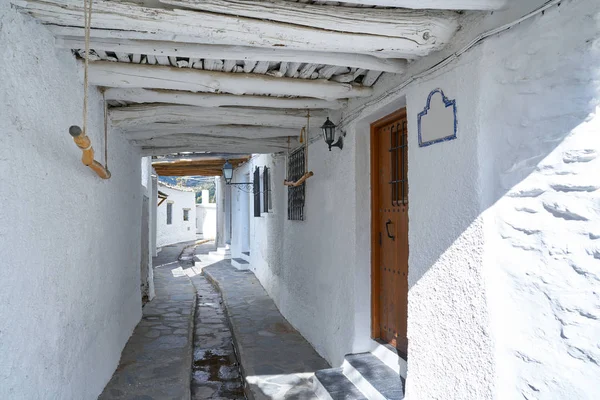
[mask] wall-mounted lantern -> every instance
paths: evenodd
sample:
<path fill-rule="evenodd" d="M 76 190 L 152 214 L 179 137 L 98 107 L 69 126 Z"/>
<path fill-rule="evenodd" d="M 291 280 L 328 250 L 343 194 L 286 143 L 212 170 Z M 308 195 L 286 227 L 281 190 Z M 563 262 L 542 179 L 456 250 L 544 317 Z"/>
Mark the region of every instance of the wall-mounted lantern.
<path fill-rule="evenodd" d="M 332 122 L 331 122 L 327 116 L 327 119 L 321 127 L 323 134 L 324 139 L 326 143 L 329 147 L 330 152 L 332 147 L 339 147 L 341 150 L 343 147 L 343 140 L 341 134 L 338 139 L 334 144 L 335 137 L 336 125 Z"/>
<path fill-rule="evenodd" d="M 231 181 L 233 177 L 233 166 L 227 159 L 222 169 L 223 176 L 227 185 L 231 185 L 238 186 L 238 190 L 239 189 L 245 192 L 249 192 L 253 191 L 253 182 L 242 182 L 236 183 Z"/>

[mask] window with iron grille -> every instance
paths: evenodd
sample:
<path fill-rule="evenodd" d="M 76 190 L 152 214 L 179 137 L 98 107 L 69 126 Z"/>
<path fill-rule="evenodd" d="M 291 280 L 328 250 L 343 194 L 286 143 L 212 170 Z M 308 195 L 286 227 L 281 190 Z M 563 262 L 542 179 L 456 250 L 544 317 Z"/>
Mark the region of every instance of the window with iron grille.
<path fill-rule="evenodd" d="M 270 171 L 268 167 L 264 167 L 263 174 L 263 182 L 262 186 L 263 194 L 263 211 L 265 212 L 269 212 L 270 206 L 270 177 L 269 175 Z"/>
<path fill-rule="evenodd" d="M 305 198 L 305 182 L 300 185 L 295 187 L 291 186 L 288 187 L 288 220 L 297 220 L 301 221 L 305 218 L 303 213 Z M 287 181 L 296 181 L 304 175 L 305 171 L 305 148 L 301 147 L 289 155 L 288 162 L 288 174 Z"/>
<path fill-rule="evenodd" d="M 409 203 L 408 202 L 407 177 L 407 122 L 404 120 L 393 125 L 390 129 L 390 144 L 391 166 L 392 180 L 390 181 L 392 192 L 392 205 L 397 206 Z"/>
<path fill-rule="evenodd" d="M 261 213 L 260 200 L 260 174 L 259 167 L 256 167 L 254 171 L 253 182 L 254 207 L 254 217 L 260 217 Z"/>
<path fill-rule="evenodd" d="M 167 225 L 173 224 L 172 223 L 172 212 L 173 204 L 172 202 L 168 202 L 167 205 Z"/>
<path fill-rule="evenodd" d="M 185 221 L 189 221 L 189 213 L 190 209 L 183 209 L 183 220 Z"/>

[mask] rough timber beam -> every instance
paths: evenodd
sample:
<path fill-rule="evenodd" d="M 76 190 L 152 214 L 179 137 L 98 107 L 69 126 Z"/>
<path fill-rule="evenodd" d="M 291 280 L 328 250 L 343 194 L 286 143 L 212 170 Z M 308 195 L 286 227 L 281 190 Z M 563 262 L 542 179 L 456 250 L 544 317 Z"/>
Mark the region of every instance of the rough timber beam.
<path fill-rule="evenodd" d="M 155 124 L 136 126 L 136 130 L 127 130 L 123 132 L 125 136 L 128 140 L 141 140 L 185 134 L 194 135 L 202 135 L 226 137 L 237 137 L 257 139 L 263 138 L 286 137 L 298 136 L 300 133 L 300 129 L 286 128 L 280 128 L 261 126 L 237 125 L 201 126 L 190 124 L 153 123 Z"/>
<path fill-rule="evenodd" d="M 94 15 L 91 21 L 94 38 L 97 30 L 108 30 L 112 37 L 134 39 L 165 40 L 211 44 L 242 45 L 254 47 L 285 47 L 291 49 L 317 51 L 373 54 L 385 58 L 412 58 L 426 55 L 443 47 L 451 38 L 459 27 L 456 18 L 447 19 L 430 16 L 419 16 L 408 21 L 395 37 L 349 32 L 339 32 L 291 24 L 190 10 L 171 10 L 143 7 L 134 4 L 100 0 L 94 2 Z M 9 0 L 15 5 L 44 23 L 63 26 L 83 27 L 83 2 L 76 0 Z"/>
<path fill-rule="evenodd" d="M 434 9 L 457 10 L 498 10 L 506 8 L 508 4 L 508 0 L 344 0 L 345 3 L 364 5 L 387 7 L 407 8 L 412 9 Z"/>
<path fill-rule="evenodd" d="M 153 162 L 152 165 L 158 175 L 163 176 L 221 176 L 224 163 L 228 160 L 232 165 L 237 166 L 249 160 L 249 157 L 237 158 L 234 157 L 230 158 L 219 157 L 221 158 L 208 158 L 192 160 L 185 160 L 165 161 Z"/>
<path fill-rule="evenodd" d="M 173 127 L 177 125 L 194 124 L 201 126 L 227 125 L 231 124 L 240 125 L 251 125 L 284 128 L 300 128 L 306 125 L 306 110 L 284 110 L 226 107 L 214 108 L 205 108 L 192 106 L 162 105 L 141 105 L 113 108 L 108 112 L 113 126 L 126 130 L 139 130 L 140 126 L 157 123 L 170 123 Z M 326 114 L 322 111 L 312 110 L 311 116 L 325 118 Z"/>
<path fill-rule="evenodd" d="M 154 141 L 150 140 L 137 142 L 137 145 L 141 147 L 142 156 L 153 156 L 164 155 L 183 152 L 216 152 L 254 154 L 264 154 L 275 153 L 287 150 L 289 146 L 294 149 L 298 144 L 296 138 L 291 138 L 289 145 L 287 138 L 259 139 L 228 138 L 204 136 L 205 137 L 171 139 L 167 141 Z"/>
<path fill-rule="evenodd" d="M 426 10 L 418 11 L 402 9 L 351 8 L 319 4 L 315 5 L 278 0 L 259 1 L 255 0 L 160 0 L 161 2 L 175 6 L 192 8 L 197 10 L 249 18 L 260 19 L 342 32 L 361 33 L 393 37 L 409 37 L 408 30 L 433 33 L 432 26 L 438 26 L 438 33 L 446 26 L 450 26 L 456 19 L 456 13 Z"/>
<path fill-rule="evenodd" d="M 208 107 L 238 106 L 269 108 L 296 109 L 340 109 L 344 107 L 347 102 L 338 100 L 332 101 L 310 98 L 282 98 L 262 96 L 241 96 L 225 94 L 201 93 L 196 93 L 181 91 L 152 90 L 137 88 L 126 89 L 110 88 L 105 91 L 104 95 L 106 100 L 110 100 L 125 101 L 135 103 L 162 103 Z"/>
<path fill-rule="evenodd" d="M 403 59 L 387 59 L 364 54 L 323 52 L 300 50 L 291 50 L 283 48 L 261 48 L 244 46 L 215 45 L 191 43 L 181 43 L 169 41 L 137 40 L 95 37 L 90 40 L 90 48 L 98 50 L 158 56 L 174 56 L 196 58 L 253 61 L 288 62 L 295 62 L 334 65 L 395 73 L 405 73 L 407 62 Z M 61 48 L 76 49 L 85 49 L 85 43 L 83 38 L 84 32 L 83 28 L 60 27 L 53 27 L 54 34 L 58 36 L 55 44 Z"/>
<path fill-rule="evenodd" d="M 311 97 L 332 100 L 343 98 L 366 97 L 372 94 L 371 88 L 333 82 L 326 80 L 308 80 L 288 78 L 280 78 L 259 74 L 232 73 L 160 66 L 154 66 L 112 62 L 94 62 L 89 64 L 90 78 L 90 84 L 105 87 L 136 88 L 143 88 L 226 93 L 241 95 L 245 94 L 264 95 Z"/>

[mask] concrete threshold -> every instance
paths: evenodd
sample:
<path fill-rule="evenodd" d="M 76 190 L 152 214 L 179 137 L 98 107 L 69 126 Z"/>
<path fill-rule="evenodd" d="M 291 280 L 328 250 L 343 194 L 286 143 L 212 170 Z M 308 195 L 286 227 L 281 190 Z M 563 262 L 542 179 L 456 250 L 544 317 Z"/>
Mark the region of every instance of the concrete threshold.
<path fill-rule="evenodd" d="M 232 267 L 229 260 L 224 260 L 203 268 L 203 274 L 221 291 L 245 382 L 246 397 L 251 400 L 308 399 L 316 399 L 318 395 L 314 392 L 313 377 L 315 372 L 331 366 L 318 354 L 306 340 L 281 314 L 258 280 L 251 271 L 240 271 Z"/>

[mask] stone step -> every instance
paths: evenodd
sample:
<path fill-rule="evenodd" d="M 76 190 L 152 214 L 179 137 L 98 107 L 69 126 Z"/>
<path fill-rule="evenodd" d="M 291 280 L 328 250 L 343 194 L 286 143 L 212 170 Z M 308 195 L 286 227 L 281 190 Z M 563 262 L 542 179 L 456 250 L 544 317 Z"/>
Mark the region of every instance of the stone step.
<path fill-rule="evenodd" d="M 314 388 L 313 388 L 319 399 L 324 400 L 368 400 L 343 373 L 341 368 L 331 368 L 317 371 L 313 380 Z"/>
<path fill-rule="evenodd" d="M 249 269 L 249 262 L 241 258 L 232 258 L 231 261 L 232 266 L 239 270 L 245 270 Z"/>
<path fill-rule="evenodd" d="M 342 367 L 316 371 L 314 381 L 314 389 L 318 396 L 322 400 L 400 400 L 404 399 L 403 378 L 394 370 L 385 364 L 372 353 L 348 354 Z"/>
<path fill-rule="evenodd" d="M 241 257 L 243 259 L 249 262 L 250 262 L 250 252 L 248 251 L 246 252 L 242 252 Z"/>
<path fill-rule="evenodd" d="M 347 355 L 342 369 L 345 376 L 370 400 L 400 400 L 404 398 L 403 379 L 399 374 L 388 366 L 384 364 L 381 360 L 371 353 L 354 354 Z"/>

